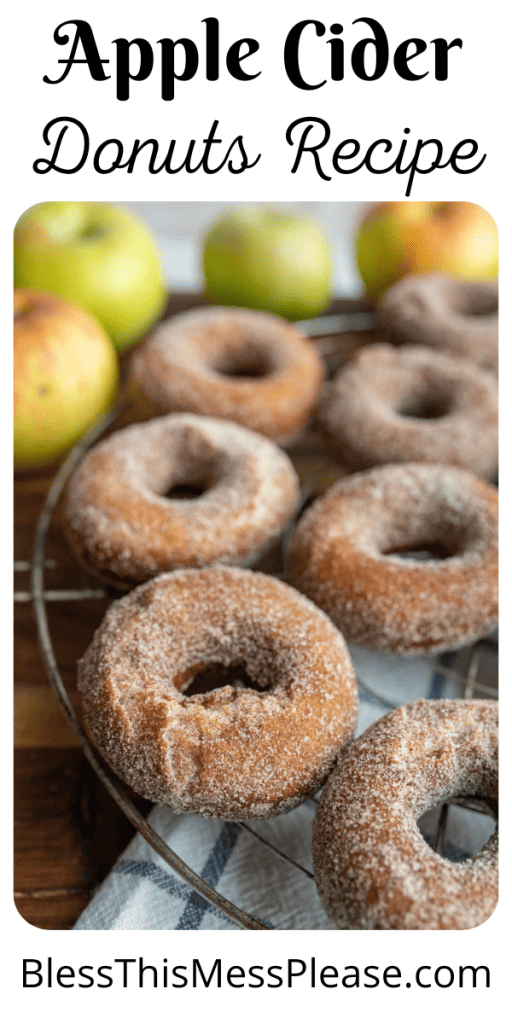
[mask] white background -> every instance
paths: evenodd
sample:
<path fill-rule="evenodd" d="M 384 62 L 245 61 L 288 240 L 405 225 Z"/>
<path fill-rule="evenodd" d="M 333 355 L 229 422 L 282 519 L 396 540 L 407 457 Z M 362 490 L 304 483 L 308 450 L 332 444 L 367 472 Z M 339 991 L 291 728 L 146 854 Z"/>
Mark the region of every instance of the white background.
<path fill-rule="evenodd" d="M 183 4 L 147 0 L 143 3 L 49 2 L 11 5 L 11 24 L 4 27 L 4 101 L 9 105 L 3 129 L 5 182 L 2 209 L 3 287 L 6 343 L 10 333 L 10 233 L 18 214 L 37 200 L 66 198 L 126 201 L 363 201 L 404 198 L 404 179 L 393 174 L 374 176 L 362 172 L 322 182 L 312 171 L 290 175 L 292 153 L 283 136 L 293 118 L 315 114 L 329 121 L 335 142 L 351 136 L 366 144 L 382 136 L 400 142 L 404 126 L 411 127 L 411 137 L 439 137 L 450 150 L 459 139 L 474 137 L 488 157 L 478 174 L 459 176 L 448 170 L 417 178 L 411 199 L 467 199 L 487 207 L 497 219 L 502 234 L 502 280 L 507 280 L 510 230 L 508 200 L 510 170 L 506 170 L 508 120 L 507 27 L 503 22 L 505 5 L 494 0 L 483 5 L 432 0 L 421 6 L 408 2 L 366 3 L 316 2 L 233 4 L 220 0 Z M 214 933 L 70 933 L 43 932 L 28 925 L 16 914 L 11 901 L 11 838 L 6 835 L 2 891 L 4 932 L 3 989 L 10 1002 L 7 1019 L 32 1020 L 44 1014 L 57 1021 L 110 1020 L 115 1013 L 130 1022 L 155 1013 L 233 1019 L 243 1013 L 248 1019 L 292 1017 L 305 1022 L 323 1015 L 360 1019 L 433 1021 L 437 1017 L 476 1021 L 493 1012 L 504 1017 L 510 969 L 510 887 L 508 883 L 510 816 L 505 787 L 505 854 L 500 906 L 490 922 L 471 932 L 422 933 Z M 55 965 L 112 963 L 114 957 L 140 956 L 158 965 L 166 955 L 170 964 L 221 956 L 226 964 L 267 964 L 316 955 L 319 964 L 398 965 L 409 978 L 419 964 L 490 965 L 492 990 L 344 989 L 214 990 L 21 990 L 21 958 L 51 956 Z M 44 86 L 41 76 L 57 77 L 62 48 L 53 44 L 53 28 L 71 16 L 89 19 L 103 56 L 113 57 L 112 38 L 143 36 L 154 43 L 163 36 L 203 39 L 202 17 L 217 16 L 221 23 L 221 36 L 228 44 L 244 34 L 258 38 L 262 48 L 250 61 L 263 71 L 256 81 L 241 85 L 223 74 L 219 82 L 208 84 L 200 73 L 192 82 L 179 83 L 175 101 L 165 104 L 159 99 L 158 67 L 146 84 L 134 83 L 130 102 L 117 103 L 112 82 L 92 83 L 85 67 L 74 69 L 62 85 Z M 347 43 L 361 37 L 350 24 L 358 16 L 376 16 L 385 27 L 392 47 L 408 36 L 463 38 L 463 51 L 454 51 L 448 83 L 435 82 L 432 74 L 418 83 L 401 82 L 391 69 L 378 83 L 359 82 L 352 77 L 305 94 L 286 81 L 281 52 L 288 29 L 303 17 L 344 23 Z M 84 121 L 96 143 L 113 135 L 125 141 L 154 136 L 160 140 L 202 138 L 216 117 L 226 140 L 242 133 L 252 150 L 264 153 L 257 167 L 240 175 L 146 175 L 142 169 L 129 176 L 121 171 L 100 177 L 89 168 L 77 175 L 34 175 L 33 160 L 48 155 L 40 134 L 50 118 L 69 115 Z M 316 40 L 310 66 L 327 67 L 325 40 Z M 10 579 L 10 548 L 4 544 L 4 579 Z M 505 349 L 501 369 L 507 395 L 509 360 Z M 10 785 L 6 785 L 4 822 L 10 822 Z M 7 731 L 5 780 L 10 776 L 10 735 Z M 5 588 L 5 623 L 9 623 L 10 592 Z M 503 652 L 503 678 L 507 681 L 508 651 Z M 10 454 L 6 446 L 6 478 L 10 476 Z M 510 323 L 509 310 L 503 309 L 502 324 Z M 510 715 L 502 732 L 507 738 Z M 8 422 L 3 436 L 11 440 Z"/>
<path fill-rule="evenodd" d="M 122 204 L 145 221 L 156 237 L 163 260 L 169 287 L 176 291 L 183 289 L 201 290 L 203 283 L 201 259 L 203 238 L 213 224 L 227 212 L 241 204 L 216 201 L 172 202 L 127 202 Z M 324 229 L 331 241 L 333 253 L 333 292 L 340 296 L 363 296 L 364 289 L 356 263 L 354 248 L 354 239 L 358 226 L 371 204 L 360 202 L 327 202 L 295 201 L 291 203 L 279 202 L 279 208 L 299 213 L 315 220 Z"/>

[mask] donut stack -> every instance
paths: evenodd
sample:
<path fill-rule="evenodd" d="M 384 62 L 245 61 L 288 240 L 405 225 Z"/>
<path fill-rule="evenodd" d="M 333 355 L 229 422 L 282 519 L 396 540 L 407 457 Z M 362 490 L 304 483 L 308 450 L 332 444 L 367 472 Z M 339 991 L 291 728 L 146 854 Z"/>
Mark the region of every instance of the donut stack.
<path fill-rule="evenodd" d="M 336 926 L 346 928 L 467 928 L 489 917 L 496 899 L 496 838 L 465 866 L 449 864 L 428 848 L 416 826 L 417 817 L 434 802 L 468 794 L 496 806 L 496 722 L 493 702 L 419 701 L 384 718 L 354 742 L 358 704 L 356 679 L 346 642 L 406 655 L 463 647 L 497 626 L 497 490 L 491 483 L 497 465 L 497 391 L 489 321 L 495 315 L 491 290 L 447 289 L 444 278 L 394 285 L 383 304 L 382 318 L 394 342 L 364 348 L 329 382 L 314 345 L 291 325 L 262 313 L 214 308 L 194 311 L 162 323 L 131 357 L 129 388 L 143 420 L 113 434 L 88 451 L 69 483 L 64 516 L 68 541 L 82 567 L 108 585 L 130 591 L 111 606 L 78 666 L 78 682 L 90 735 L 109 764 L 136 791 L 175 810 L 235 820 L 270 816 L 287 811 L 326 784 L 314 828 L 314 859 L 319 895 Z M 328 445 L 351 472 L 308 508 L 288 534 L 299 504 L 299 480 L 284 449 L 315 413 Z M 286 583 L 253 568 L 287 531 Z M 414 334 L 410 312 L 422 303 L 451 311 L 443 345 L 438 321 Z M 480 332 L 468 332 L 464 358 L 456 320 L 479 319 Z"/>
<path fill-rule="evenodd" d="M 261 559 L 296 514 L 300 484 L 291 460 L 277 444 L 294 435 L 311 416 L 325 372 L 313 344 L 288 323 L 265 314 L 213 308 L 191 312 L 160 326 L 132 358 L 129 388 L 150 419 L 117 432 L 90 449 L 68 484 L 65 512 L 65 534 L 80 564 L 104 582 L 132 592 L 111 607 L 78 667 L 78 682 L 89 730 L 104 757 L 119 775 L 139 793 L 178 811 L 231 819 L 268 817 L 291 809 L 322 786 L 357 727 L 358 697 L 354 671 L 345 641 L 328 615 L 286 583 L 247 568 Z"/>

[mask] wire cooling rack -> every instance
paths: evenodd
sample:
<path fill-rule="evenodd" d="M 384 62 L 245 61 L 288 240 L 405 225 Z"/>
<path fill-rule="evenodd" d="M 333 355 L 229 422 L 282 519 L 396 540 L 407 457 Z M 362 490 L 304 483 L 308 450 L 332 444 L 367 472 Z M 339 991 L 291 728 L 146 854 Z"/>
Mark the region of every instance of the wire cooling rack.
<path fill-rule="evenodd" d="M 135 806 L 128 789 L 107 766 L 91 744 L 61 676 L 55 653 L 48 619 L 47 606 L 53 602 L 84 601 L 99 599 L 110 600 L 122 595 L 116 591 L 89 587 L 66 589 L 46 587 L 46 576 L 59 567 L 46 554 L 48 532 L 60 498 L 71 474 L 87 449 L 116 422 L 115 411 L 97 423 L 73 448 L 59 470 L 50 488 L 37 525 L 31 568 L 31 591 L 15 591 L 15 601 L 33 601 L 41 651 L 48 676 L 66 717 L 92 767 L 130 822 L 169 866 L 178 875 L 201 896 L 239 926 L 249 930 L 268 930 L 269 926 L 228 900 L 200 876 L 161 838 Z M 445 686 L 456 686 L 456 695 L 468 698 L 497 698 L 497 635 L 489 635 L 461 652 L 446 652 L 436 657 L 424 659 L 430 672 L 430 697 L 441 696 Z M 456 799 L 437 808 L 425 837 L 434 850 L 451 859 L 462 859 L 469 854 L 451 849 L 446 837 L 451 806 L 460 805 L 470 814 L 491 815 L 490 808 L 476 800 Z M 374 705 L 376 717 L 398 706 L 391 693 L 371 687 L 358 672 L 358 685 L 361 700 Z M 259 833 L 251 823 L 239 822 L 240 827 L 257 843 L 261 844 L 296 870 L 313 879 L 313 873 Z M 328 366 L 339 365 L 355 346 L 351 340 L 323 338 L 319 346 Z M 335 325 L 322 322 L 316 331 L 310 330 L 310 335 L 320 335 Z M 302 506 L 307 502 L 314 487 L 305 485 L 302 495 Z M 367 329 L 371 325 L 367 318 L 354 326 L 355 330 Z M 15 563 L 15 572 L 27 571 L 27 563 Z M 308 801 L 313 817 L 318 798 Z M 195 816 L 190 815 L 190 828 L 194 827 Z"/>

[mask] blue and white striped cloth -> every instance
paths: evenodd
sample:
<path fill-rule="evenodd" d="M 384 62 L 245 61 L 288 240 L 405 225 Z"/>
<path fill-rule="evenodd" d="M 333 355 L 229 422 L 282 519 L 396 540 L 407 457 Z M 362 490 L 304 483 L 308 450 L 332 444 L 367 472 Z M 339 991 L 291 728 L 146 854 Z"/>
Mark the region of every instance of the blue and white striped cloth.
<path fill-rule="evenodd" d="M 229 900 L 274 929 L 327 929 L 331 927 L 317 896 L 314 880 L 295 866 L 288 864 L 255 838 L 242 824 L 175 814 L 165 807 L 154 807 L 148 818 L 154 829 L 191 868 Z M 139 834 L 134 837 L 77 922 L 76 929 L 149 930 L 232 930 L 239 927 L 181 880 Z M 461 668 L 464 655 L 446 654 L 435 665 L 425 660 L 384 656 L 352 647 L 351 651 L 360 685 L 361 703 L 359 733 L 392 707 L 423 697 L 435 698 L 464 696 L 462 685 L 442 672 Z M 311 799 L 292 812 L 272 819 L 246 824 L 312 874 L 311 831 L 316 805 Z M 492 830 L 486 817 L 452 807 L 444 848 L 445 854 L 455 860 L 480 849 Z M 479 678 L 493 689 L 496 676 L 496 652 L 493 645 L 482 643 Z M 426 834 L 433 833 L 435 811 L 423 825 Z"/>

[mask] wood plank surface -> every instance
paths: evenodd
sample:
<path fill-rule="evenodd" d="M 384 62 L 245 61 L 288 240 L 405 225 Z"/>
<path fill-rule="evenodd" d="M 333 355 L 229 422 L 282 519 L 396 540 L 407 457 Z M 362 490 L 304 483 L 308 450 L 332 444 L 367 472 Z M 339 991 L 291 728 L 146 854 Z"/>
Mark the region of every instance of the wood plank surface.
<path fill-rule="evenodd" d="M 37 520 L 57 467 L 47 471 L 21 474 L 14 481 L 14 528 L 15 588 L 14 701 L 15 902 L 19 912 L 29 923 L 45 929 L 70 929 L 133 834 L 133 829 L 87 763 L 49 685 L 39 649 L 30 596 L 29 566 Z M 106 599 L 58 601 L 47 604 L 50 631 L 58 667 L 74 704 L 78 705 L 75 676 L 77 659 L 83 653 L 106 609 Z M 49 530 L 46 554 L 45 588 L 54 590 L 98 588 L 98 584 L 76 566 L 63 538 L 59 507 Z M 312 432 L 292 455 L 302 480 L 315 478 L 315 490 L 321 491 L 345 471 L 323 452 L 324 446 Z M 201 297 L 188 293 L 171 298 L 166 316 L 201 304 Z M 378 339 L 372 334 L 343 336 L 348 348 Z M 361 304 L 337 301 L 332 312 L 361 309 Z M 150 808 L 147 802 L 136 798 L 137 806 L 146 812 Z"/>

